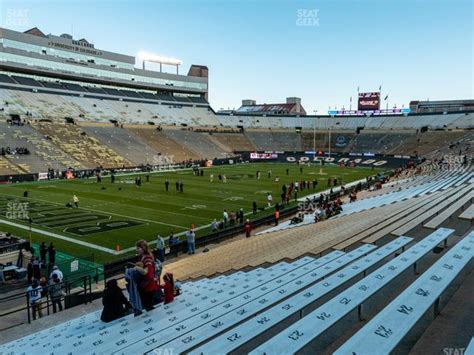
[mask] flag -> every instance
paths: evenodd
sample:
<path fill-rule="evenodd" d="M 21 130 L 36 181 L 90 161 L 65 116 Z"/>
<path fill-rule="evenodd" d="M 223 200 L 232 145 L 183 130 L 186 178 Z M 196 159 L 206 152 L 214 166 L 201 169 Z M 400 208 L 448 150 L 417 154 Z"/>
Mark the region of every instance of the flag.
<path fill-rule="evenodd" d="M 359 85 L 357 88 L 357 91 L 359 94 L 360 90 Z"/>
<path fill-rule="evenodd" d="M 350 102 L 352 102 L 352 95 L 350 98 Z"/>
<path fill-rule="evenodd" d="M 380 92 L 382 87 L 382 86 L 380 84 L 379 89 Z"/>
<path fill-rule="evenodd" d="M 389 96 L 390 95 L 385 95 L 387 96 L 383 99 L 386 100 L 387 100 Z"/>

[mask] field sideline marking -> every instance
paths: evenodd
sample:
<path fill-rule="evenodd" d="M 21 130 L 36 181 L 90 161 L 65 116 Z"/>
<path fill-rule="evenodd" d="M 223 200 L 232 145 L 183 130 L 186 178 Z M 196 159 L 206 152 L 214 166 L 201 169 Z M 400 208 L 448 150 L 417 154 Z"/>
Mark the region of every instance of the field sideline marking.
<path fill-rule="evenodd" d="M 84 246 L 105 252 L 114 255 L 118 255 L 114 249 L 111 249 L 94 244 L 79 240 L 71 238 L 55 233 L 35 228 L 32 227 L 30 231 L 41 234 L 66 241 Z M 22 224 L 16 223 L 9 221 L 0 218 L 0 223 L 6 224 L 20 229 L 29 230 L 29 227 Z"/>
<path fill-rule="evenodd" d="M 145 222 L 149 222 L 152 223 L 165 225 L 174 227 L 187 230 L 189 228 L 187 227 L 166 223 L 164 222 L 159 222 L 151 220 L 140 218 L 129 216 L 119 214 L 110 212 L 80 207 L 79 208 L 80 210 L 97 212 L 98 213 L 114 215 L 120 217 L 133 219 Z M 49 203 L 59 205 L 64 207 L 63 204 L 57 202 L 51 201 L 35 198 L 28 197 L 29 200 L 35 200 Z M 1 195 L 5 195 L 15 197 L 19 199 L 21 199 L 21 197 L 11 194 L 7 194 L 3 192 L 0 192 Z M 114 202 L 109 202 L 112 203 Z"/>

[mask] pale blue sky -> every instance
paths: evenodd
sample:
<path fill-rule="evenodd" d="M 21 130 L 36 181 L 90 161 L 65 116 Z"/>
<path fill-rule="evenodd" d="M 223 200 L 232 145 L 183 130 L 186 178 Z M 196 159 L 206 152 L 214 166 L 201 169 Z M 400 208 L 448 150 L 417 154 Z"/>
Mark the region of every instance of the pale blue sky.
<path fill-rule="evenodd" d="M 122 0 L 16 1 L 0 0 L 1 26 L 22 31 L 35 26 L 47 33 L 59 34 L 72 32 L 75 38 L 85 38 L 93 42 L 97 48 L 133 55 L 141 50 L 182 59 L 184 63 L 181 73 L 186 73 L 191 63 L 208 65 L 210 72 L 209 88 L 211 105 L 216 109 L 239 107 L 241 99 L 249 98 L 268 103 L 283 102 L 287 96 L 300 96 L 309 114 L 316 110 L 325 114 L 329 107 L 349 107 L 349 98 L 357 96 L 357 89 L 372 91 L 382 85 L 382 97 L 389 93 L 389 105 L 407 106 L 411 99 L 473 99 L 473 6 L 471 0 L 335 0 L 315 1 L 293 0 L 168 0 Z"/>

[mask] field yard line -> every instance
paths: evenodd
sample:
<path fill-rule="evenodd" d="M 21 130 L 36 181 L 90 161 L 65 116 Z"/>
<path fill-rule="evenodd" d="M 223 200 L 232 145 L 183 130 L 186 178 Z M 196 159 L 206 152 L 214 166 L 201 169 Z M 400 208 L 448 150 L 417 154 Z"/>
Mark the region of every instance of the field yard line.
<path fill-rule="evenodd" d="M 117 255 L 116 250 L 107 248 L 83 241 L 71 238 L 55 233 L 35 228 L 31 228 L 31 231 L 37 233 L 41 234 L 66 241 L 84 246 L 97 250 L 111 254 Z M 29 226 L 24 225 L 5 220 L 0 218 L 0 223 L 6 224 L 20 229 L 29 230 Z"/>
<path fill-rule="evenodd" d="M 100 213 L 105 214 L 115 215 L 115 216 L 133 219 L 141 221 L 170 226 L 182 229 L 188 229 L 188 227 L 165 223 L 166 222 L 159 222 L 151 220 L 140 218 L 124 215 L 119 214 L 110 212 L 80 207 L 79 209 L 86 211 L 91 211 Z M 29 197 L 28 199 L 31 200 L 36 200 L 49 203 L 63 206 L 63 204 L 57 202 L 34 198 Z M 6 195 L 19 198 L 21 198 L 17 196 L 12 194 L 7 194 L 3 192 L 0 192 L 0 194 Z"/>

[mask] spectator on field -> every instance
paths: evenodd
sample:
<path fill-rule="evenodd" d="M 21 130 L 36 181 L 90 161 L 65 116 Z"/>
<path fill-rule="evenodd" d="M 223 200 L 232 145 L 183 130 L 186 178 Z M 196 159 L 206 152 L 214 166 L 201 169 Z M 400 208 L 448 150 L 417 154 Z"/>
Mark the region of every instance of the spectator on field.
<path fill-rule="evenodd" d="M 229 215 L 227 211 L 225 209 L 223 212 L 223 218 L 224 226 L 226 226 L 229 218 Z"/>
<path fill-rule="evenodd" d="M 211 223 L 211 230 L 212 232 L 216 232 L 218 230 L 218 226 L 217 221 L 215 218 Z"/>
<path fill-rule="evenodd" d="M 141 264 L 136 266 L 135 268 L 140 274 L 138 285 L 138 290 L 143 307 L 148 311 L 153 310 L 153 297 L 155 292 L 158 288 L 155 278 L 155 267 L 154 258 L 148 244 L 145 240 L 141 240 L 136 243 L 136 248 Z"/>
<path fill-rule="evenodd" d="M 271 207 L 273 202 L 273 198 L 270 192 L 269 194 L 268 192 L 267 197 L 268 207 Z"/>
<path fill-rule="evenodd" d="M 51 273 L 49 279 L 52 280 L 55 275 L 58 277 L 60 282 L 64 281 L 63 280 L 63 274 L 61 270 L 59 269 L 57 265 L 54 265 Z"/>
<path fill-rule="evenodd" d="M 101 318 L 102 322 L 109 322 L 120 318 L 125 316 L 127 312 L 132 306 L 123 294 L 117 283 L 117 279 L 112 279 L 107 281 L 105 289 L 103 294 L 102 303 L 104 307 L 102 311 Z"/>
<path fill-rule="evenodd" d="M 48 252 L 49 262 L 50 265 L 54 265 L 55 263 L 56 250 L 52 242 L 51 242 L 48 248 Z"/>
<path fill-rule="evenodd" d="M 33 260 L 32 262 L 33 278 L 37 280 L 37 281 L 41 278 L 40 263 L 37 257 L 33 257 L 32 260 Z"/>
<path fill-rule="evenodd" d="M 37 279 L 34 279 L 31 285 L 27 288 L 27 292 L 29 303 L 32 308 L 32 313 L 34 321 L 36 319 L 36 315 L 37 313 L 40 318 L 42 317 L 41 300 L 41 293 L 42 289 Z"/>
<path fill-rule="evenodd" d="M 53 313 L 56 313 L 57 307 L 60 313 L 63 309 L 62 305 L 62 301 L 61 299 L 63 295 L 62 290 L 61 280 L 59 278 L 57 274 L 52 274 L 52 278 L 50 279 L 50 283 L 48 287 L 48 290 L 50 298 L 52 303 Z"/>
<path fill-rule="evenodd" d="M 163 278 L 164 284 L 159 286 L 163 290 L 164 296 L 164 304 L 168 304 L 174 300 L 175 288 L 173 275 L 170 273 L 166 273 Z"/>
<path fill-rule="evenodd" d="M 158 234 L 157 238 L 156 249 L 156 256 L 158 260 L 162 263 L 165 261 L 165 242 L 162 236 Z"/>
<path fill-rule="evenodd" d="M 278 209 L 276 210 L 275 210 L 274 214 L 275 222 L 275 226 L 278 226 L 279 223 L 280 213 Z"/>
<path fill-rule="evenodd" d="M 190 229 L 186 234 L 187 243 L 188 247 L 188 255 L 195 254 L 195 233 L 193 229 Z"/>
<path fill-rule="evenodd" d="M 73 198 L 73 202 L 75 207 L 78 208 L 79 208 L 79 199 L 74 193 Z"/>
<path fill-rule="evenodd" d="M 47 247 L 44 241 L 43 241 L 40 246 L 39 250 L 40 256 L 40 261 L 43 267 L 46 265 L 46 256 L 48 248 Z"/>
<path fill-rule="evenodd" d="M 33 279 L 33 261 L 35 257 L 33 255 L 27 265 L 27 280 L 30 285 Z"/>
<path fill-rule="evenodd" d="M 253 201 L 252 206 L 252 212 L 253 214 L 257 214 L 257 205 L 256 201 Z"/>
<path fill-rule="evenodd" d="M 241 207 L 238 213 L 239 224 L 242 225 L 244 222 L 244 212 L 242 208 Z"/>
<path fill-rule="evenodd" d="M 235 225 L 237 218 L 235 211 L 231 211 L 230 215 L 229 213 L 230 225 L 231 227 L 235 226 Z"/>

